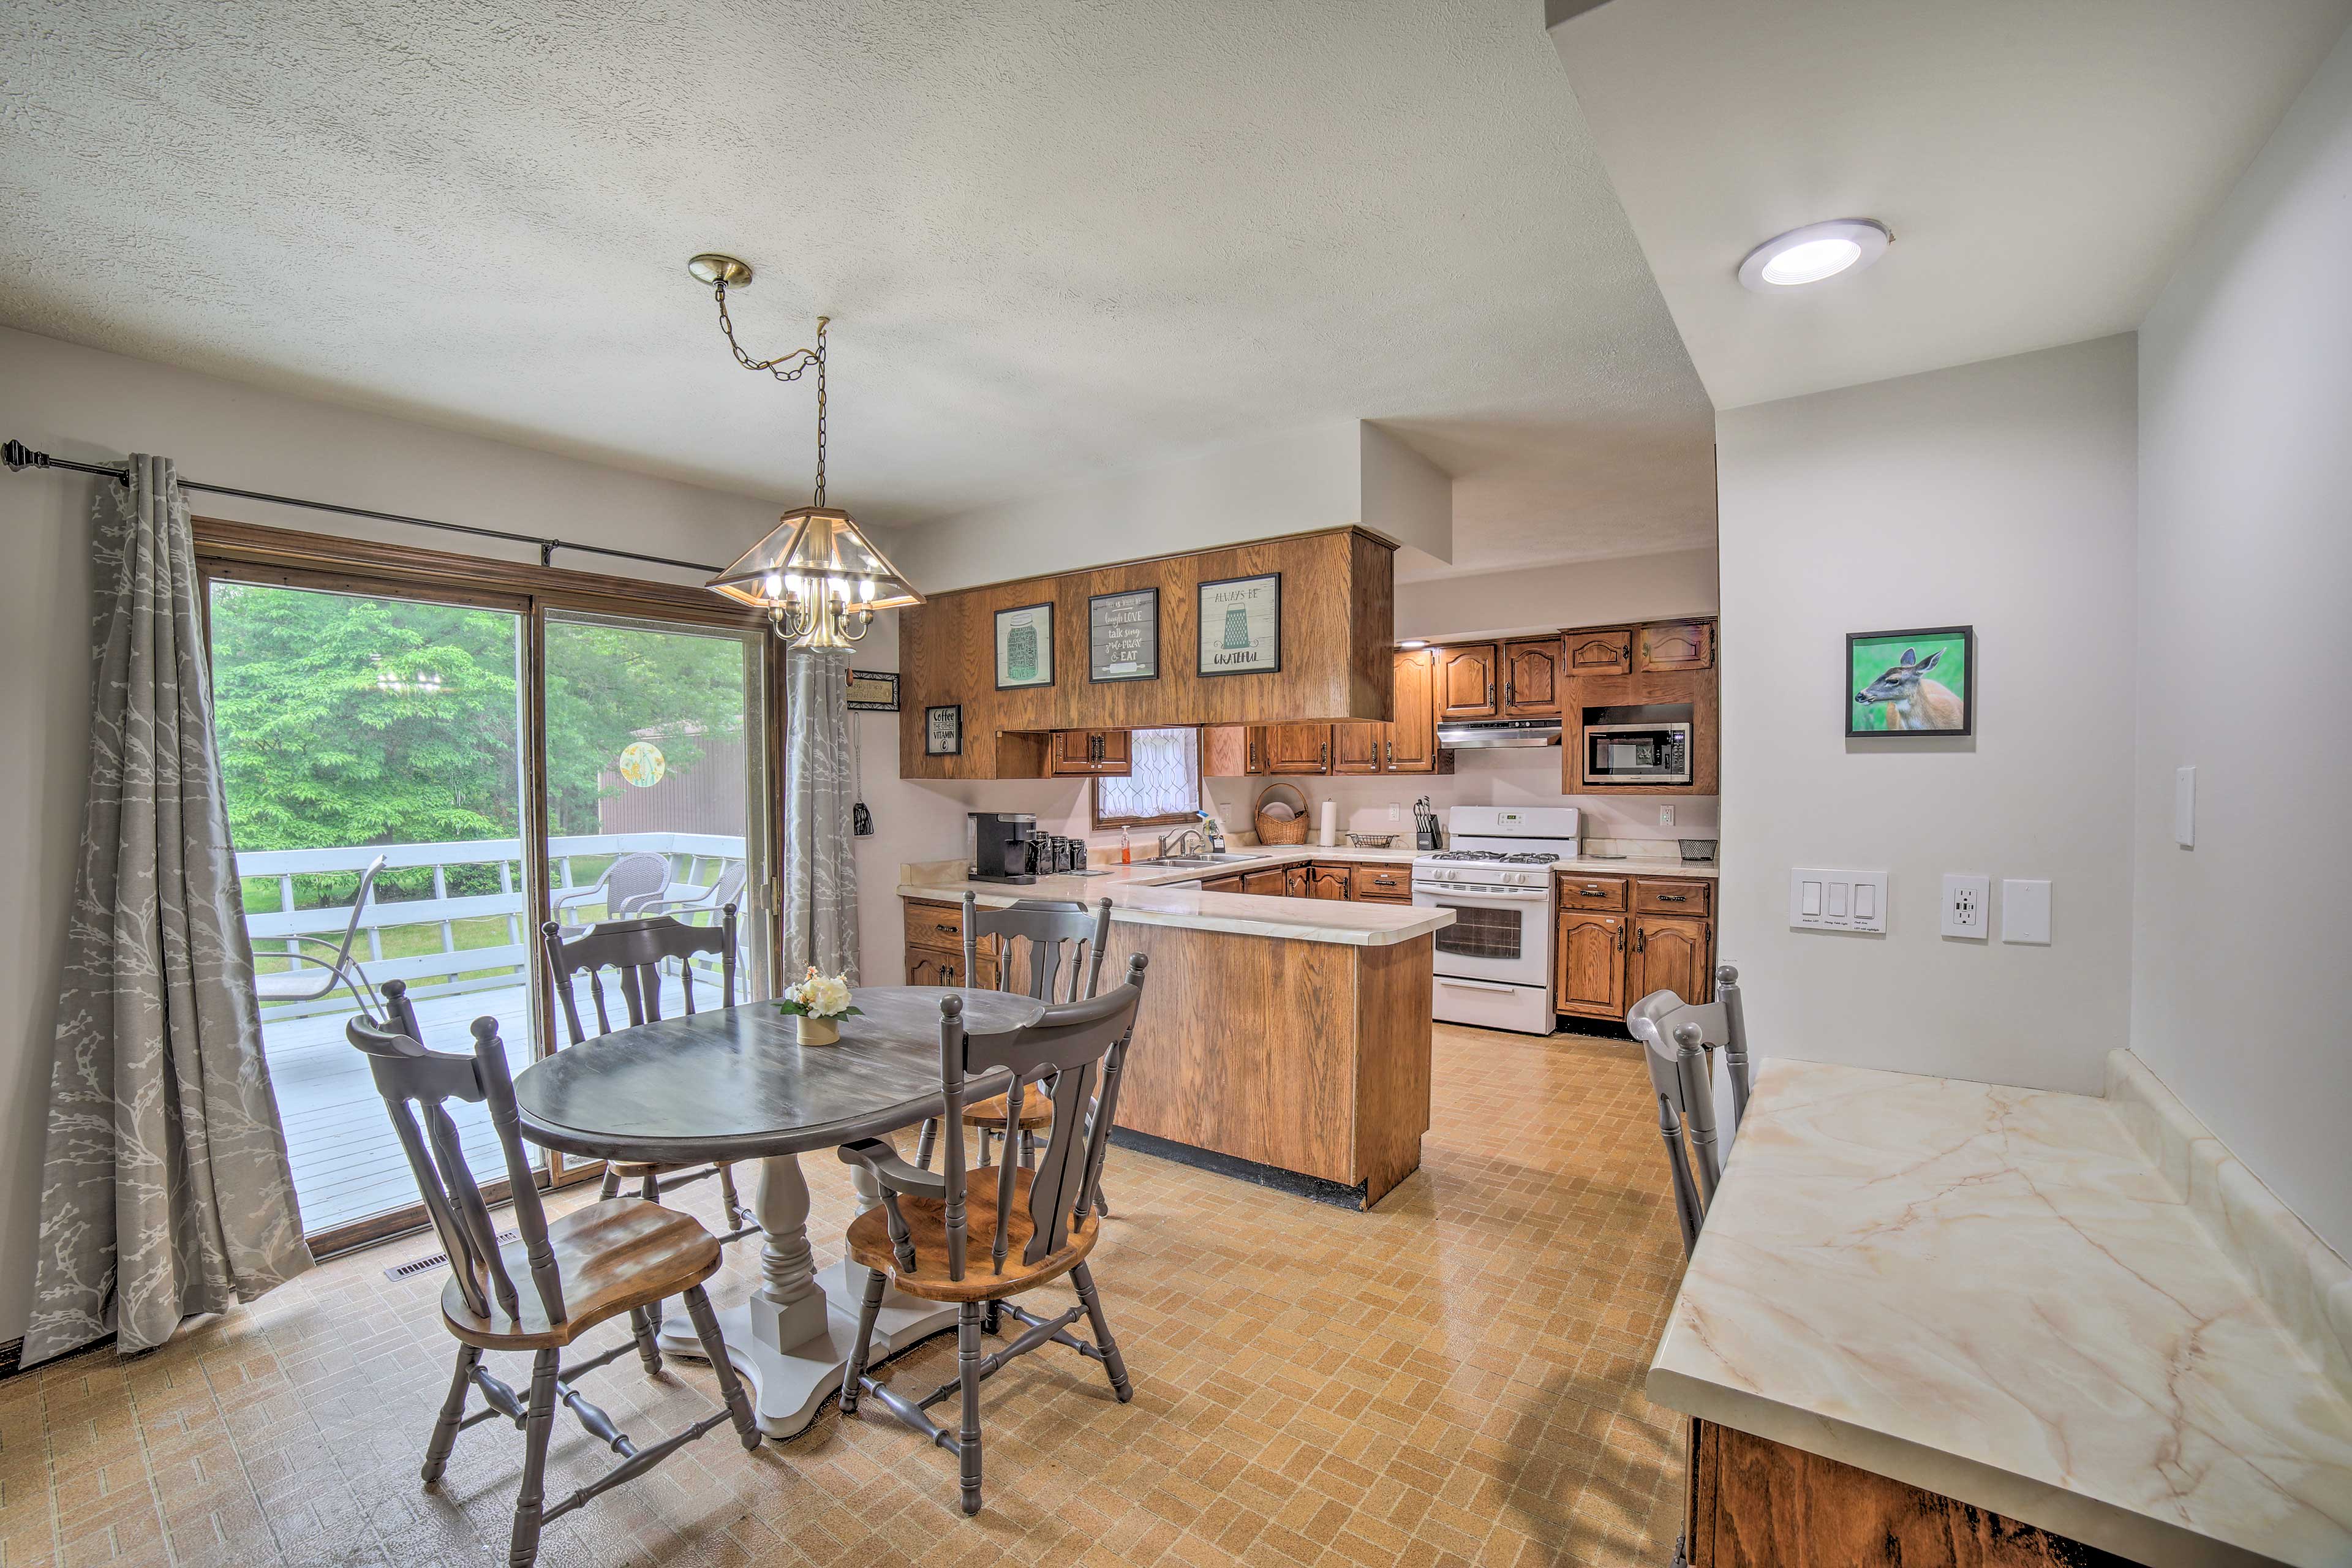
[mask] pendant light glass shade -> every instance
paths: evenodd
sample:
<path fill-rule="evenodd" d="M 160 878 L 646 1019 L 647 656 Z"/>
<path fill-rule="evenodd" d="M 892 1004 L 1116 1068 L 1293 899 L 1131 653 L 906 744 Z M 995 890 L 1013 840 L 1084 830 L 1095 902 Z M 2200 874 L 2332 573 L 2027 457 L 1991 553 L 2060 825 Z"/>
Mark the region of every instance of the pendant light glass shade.
<path fill-rule="evenodd" d="M 884 554 L 868 541 L 845 511 L 824 507 L 802 507 L 782 514 L 778 526 L 708 584 L 709 589 L 753 607 L 800 610 L 829 605 L 844 612 L 893 608 L 923 603 L 923 599 Z"/>

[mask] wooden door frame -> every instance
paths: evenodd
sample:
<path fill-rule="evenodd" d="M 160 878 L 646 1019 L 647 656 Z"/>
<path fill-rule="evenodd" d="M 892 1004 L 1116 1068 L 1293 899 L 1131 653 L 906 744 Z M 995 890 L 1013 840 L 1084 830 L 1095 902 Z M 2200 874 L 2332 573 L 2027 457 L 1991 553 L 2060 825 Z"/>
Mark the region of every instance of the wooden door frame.
<path fill-rule="evenodd" d="M 548 833 L 545 745 L 545 625 L 550 610 L 688 623 L 736 631 L 766 630 L 766 618 L 700 588 L 204 517 L 192 518 L 207 670 L 211 662 L 210 587 L 217 580 L 353 595 L 371 595 L 503 611 L 519 616 L 525 679 L 520 684 L 524 795 L 520 826 L 541 864 L 524 864 L 525 886 L 537 891 L 532 931 L 550 918 L 551 894 L 544 864 Z M 775 800 L 784 756 L 786 649 L 781 638 L 761 637 L 763 775 Z M 422 1203 L 305 1237 L 314 1257 L 328 1257 L 429 1226 Z M 782 823 L 766 824 L 762 875 L 768 903 L 767 959 L 772 975 L 782 976 Z M 567 1162 L 550 1149 L 537 1184 L 544 1189 L 573 1185 L 602 1175 L 604 1162 Z M 528 964 L 537 1019 L 551 1027 L 555 1002 L 544 963 Z M 496 1204 L 509 1195 L 504 1180 L 485 1184 L 485 1196 Z M 541 1041 L 534 1031 L 530 1059 L 540 1059 Z"/>

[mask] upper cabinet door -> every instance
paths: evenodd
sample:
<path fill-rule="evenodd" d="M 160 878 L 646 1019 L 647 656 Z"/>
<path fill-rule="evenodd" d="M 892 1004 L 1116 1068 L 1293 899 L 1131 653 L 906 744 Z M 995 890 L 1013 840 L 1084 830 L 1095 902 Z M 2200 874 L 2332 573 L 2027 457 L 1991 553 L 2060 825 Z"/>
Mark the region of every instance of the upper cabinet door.
<path fill-rule="evenodd" d="M 1432 649 L 1398 650 L 1393 657 L 1393 723 L 1390 726 L 1384 763 L 1386 771 L 1396 773 L 1435 773 L 1439 767 L 1435 731 L 1434 673 L 1437 653 Z"/>
<path fill-rule="evenodd" d="M 1265 772 L 1276 774 L 1320 774 L 1329 772 L 1331 724 L 1276 724 L 1265 727 Z"/>
<path fill-rule="evenodd" d="M 1509 719 L 1557 717 L 1560 710 L 1559 665 L 1561 641 L 1557 637 L 1509 642 L 1503 647 L 1504 686 L 1500 716 Z"/>
<path fill-rule="evenodd" d="M 1382 752 L 1391 725 L 1365 722 L 1344 722 L 1332 725 L 1329 772 L 1334 774 L 1368 774 L 1381 772 Z"/>
<path fill-rule="evenodd" d="M 1499 694 L 1497 679 L 1498 647 L 1494 643 L 1447 647 L 1437 649 L 1437 717 L 1447 720 L 1493 718 L 1497 715 Z"/>
<path fill-rule="evenodd" d="M 1705 621 L 1659 623 L 1640 628 L 1635 653 L 1635 668 L 1642 673 L 1713 668 L 1715 654 L 1713 622 Z"/>
<path fill-rule="evenodd" d="M 1564 634 L 1567 673 L 1573 675 L 1623 675 L 1631 672 L 1631 648 L 1633 634 L 1627 627 L 1573 630 Z"/>

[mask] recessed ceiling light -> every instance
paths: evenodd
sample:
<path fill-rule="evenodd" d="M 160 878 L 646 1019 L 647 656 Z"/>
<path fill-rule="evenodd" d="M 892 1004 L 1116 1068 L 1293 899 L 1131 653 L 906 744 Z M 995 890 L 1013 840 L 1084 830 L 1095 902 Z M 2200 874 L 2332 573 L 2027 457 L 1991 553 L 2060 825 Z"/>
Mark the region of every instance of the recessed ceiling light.
<path fill-rule="evenodd" d="M 1739 281 L 1753 291 L 1767 292 L 1813 283 L 1871 265 L 1884 253 L 1892 237 L 1885 226 L 1870 219 L 1839 219 L 1806 226 L 1771 238 L 1752 250 L 1737 269 Z"/>

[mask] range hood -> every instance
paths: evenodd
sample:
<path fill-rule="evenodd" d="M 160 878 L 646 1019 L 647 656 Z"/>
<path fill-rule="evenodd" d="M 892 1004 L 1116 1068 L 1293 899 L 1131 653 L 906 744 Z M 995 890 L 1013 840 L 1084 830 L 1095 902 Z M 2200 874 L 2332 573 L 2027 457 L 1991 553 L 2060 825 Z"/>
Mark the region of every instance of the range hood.
<path fill-rule="evenodd" d="M 1562 725 L 1558 719 L 1440 722 L 1436 737 L 1441 749 L 1528 748 L 1561 745 Z"/>

